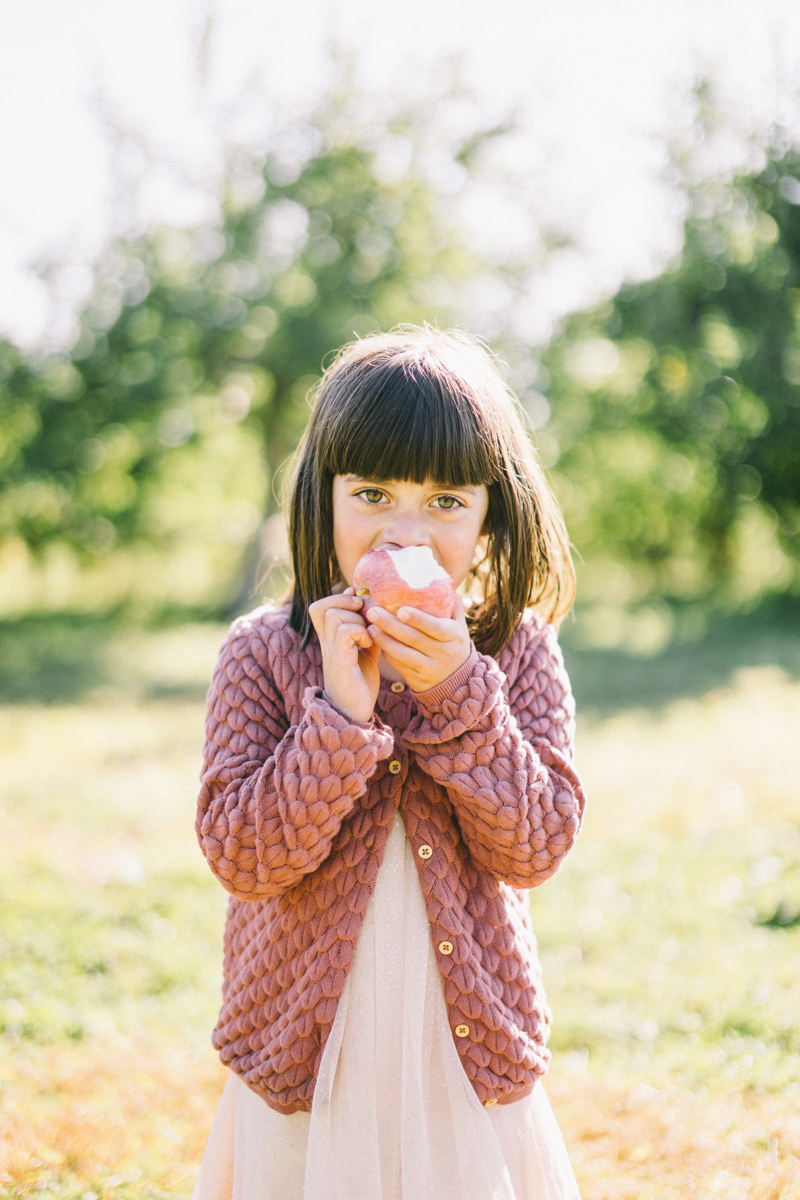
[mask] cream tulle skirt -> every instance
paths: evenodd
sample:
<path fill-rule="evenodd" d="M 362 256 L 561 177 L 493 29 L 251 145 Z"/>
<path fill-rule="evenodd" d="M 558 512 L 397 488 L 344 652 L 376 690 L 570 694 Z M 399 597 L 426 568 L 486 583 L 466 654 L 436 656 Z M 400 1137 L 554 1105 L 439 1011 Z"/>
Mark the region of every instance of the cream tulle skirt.
<path fill-rule="evenodd" d="M 354 958 L 321 1063 L 311 1112 L 287 1116 L 274 1112 L 235 1075 L 229 1077 L 216 1113 L 192 1200 L 580 1200 L 564 1142 L 540 1081 L 529 1096 L 511 1105 L 484 1108 L 469 1084 L 454 1046 L 417 871 L 400 816 L 396 814 L 375 889 L 356 946 Z"/>

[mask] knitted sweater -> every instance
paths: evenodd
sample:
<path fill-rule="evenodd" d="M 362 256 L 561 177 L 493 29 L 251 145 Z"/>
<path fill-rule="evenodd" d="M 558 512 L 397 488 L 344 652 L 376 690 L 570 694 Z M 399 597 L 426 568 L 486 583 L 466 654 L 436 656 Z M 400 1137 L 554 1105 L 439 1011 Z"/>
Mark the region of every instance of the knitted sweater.
<path fill-rule="evenodd" d="M 545 1002 L 525 890 L 544 881 L 556 870 L 577 834 L 583 810 L 582 786 L 572 766 L 573 703 L 554 629 L 528 614 L 497 661 L 473 649 L 467 662 L 448 679 L 423 694 L 383 680 L 372 720 L 364 723 L 344 715 L 324 696 L 321 650 L 315 634 L 305 648 L 288 624 L 288 609 L 259 609 L 235 622 L 221 650 L 209 693 L 203 775 L 197 822 L 199 842 L 214 873 L 231 894 L 226 925 L 222 1008 L 212 1039 L 224 1062 L 278 1112 L 310 1111 L 317 1072 L 397 809 L 414 850 L 454 1041 L 469 1080 L 482 1103 L 509 1103 L 526 1095 L 546 1068 L 549 1013 Z"/>

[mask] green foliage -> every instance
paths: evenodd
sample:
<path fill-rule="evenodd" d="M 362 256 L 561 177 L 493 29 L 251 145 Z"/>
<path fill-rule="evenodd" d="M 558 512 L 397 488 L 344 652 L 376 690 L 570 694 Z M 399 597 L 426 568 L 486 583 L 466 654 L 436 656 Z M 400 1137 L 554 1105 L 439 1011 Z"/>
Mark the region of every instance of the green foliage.
<path fill-rule="evenodd" d="M 112 547 L 139 541 L 168 548 L 176 530 L 162 502 L 165 462 L 180 448 L 211 442 L 236 425 L 257 438 L 266 470 L 261 486 L 261 508 L 274 507 L 269 487 L 303 429 L 307 416 L 306 396 L 329 352 L 359 333 L 436 315 L 417 298 L 427 276 L 444 273 L 452 277 L 465 269 L 463 258 L 437 231 L 430 192 L 416 180 L 384 185 L 371 170 L 371 154 L 353 146 L 318 147 L 298 174 L 276 159 L 234 163 L 216 228 L 165 230 L 111 248 L 100 264 L 95 290 L 70 355 L 36 366 L 6 344 L 0 348 L 0 431 L 4 456 L 0 500 L 0 537 L 14 535 L 39 553 L 52 542 L 66 543 L 82 555 L 105 555 Z M 254 535 L 258 522 L 251 517 L 239 547 Z M 196 476 L 195 491 L 202 495 L 207 481 Z M 197 476 L 210 469 L 206 461 L 194 464 Z"/>
<path fill-rule="evenodd" d="M 680 263 L 655 280 L 623 288 L 612 300 L 571 318 L 545 355 L 554 414 L 551 430 L 561 449 L 556 478 L 573 538 L 584 557 L 584 596 L 593 603 L 634 604 L 660 596 L 675 605 L 734 603 L 791 586 L 800 554 L 800 161 L 794 154 L 770 163 L 759 175 L 695 191 Z"/>

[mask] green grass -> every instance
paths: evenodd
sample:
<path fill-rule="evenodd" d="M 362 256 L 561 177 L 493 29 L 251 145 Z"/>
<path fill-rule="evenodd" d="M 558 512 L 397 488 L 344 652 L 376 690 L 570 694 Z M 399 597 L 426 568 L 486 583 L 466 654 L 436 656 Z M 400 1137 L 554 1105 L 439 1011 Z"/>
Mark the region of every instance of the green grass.
<path fill-rule="evenodd" d="M 553 1046 L 559 1051 L 584 1051 L 602 1069 L 657 1077 L 677 1073 L 688 1087 L 729 1085 L 778 1089 L 800 1082 L 800 762 L 800 688 L 773 668 L 741 672 L 733 686 L 695 701 L 678 702 L 659 716 L 636 712 L 584 725 L 578 757 L 587 777 L 590 802 L 582 838 L 559 876 L 532 899 L 555 1020 Z"/>
<path fill-rule="evenodd" d="M 774 827 L 763 831 L 757 854 L 748 853 L 738 833 L 699 830 L 684 837 L 659 836 L 632 838 L 611 857 L 608 846 L 587 836 L 573 870 L 567 872 L 550 899 L 535 897 L 534 906 L 550 1000 L 555 1014 L 553 1050 L 589 1053 L 594 1067 L 662 1079 L 676 1072 L 692 1090 L 706 1084 L 778 1089 L 800 1081 L 800 986 L 800 928 L 764 925 L 781 903 L 792 912 L 800 899 L 800 874 L 796 826 Z M 781 878 L 761 881 L 779 868 Z"/>
<path fill-rule="evenodd" d="M 206 1030 L 213 1017 L 219 982 L 218 944 L 226 897 L 206 867 L 193 840 L 194 782 L 202 733 L 202 710 L 195 705 L 161 703 L 139 708 L 110 704 L 70 709 L 6 709 L 0 712 L 0 745 L 5 766 L 3 792 L 6 865 L 0 885 L 0 925 L 4 953 L 0 963 L 0 1028 L 11 1041 L 55 1045 L 105 1034 L 182 1036 Z"/>

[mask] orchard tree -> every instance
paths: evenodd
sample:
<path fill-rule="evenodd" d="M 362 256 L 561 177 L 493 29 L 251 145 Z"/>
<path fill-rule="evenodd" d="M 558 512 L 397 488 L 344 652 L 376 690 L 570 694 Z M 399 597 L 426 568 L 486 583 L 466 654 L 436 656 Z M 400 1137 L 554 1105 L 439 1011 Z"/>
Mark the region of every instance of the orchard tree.
<path fill-rule="evenodd" d="M 732 604 L 732 579 L 753 576 L 748 594 L 756 595 L 759 571 L 765 588 L 795 587 L 800 559 L 800 155 L 774 154 L 763 171 L 727 184 L 705 184 L 693 192 L 681 260 L 657 279 L 622 288 L 612 300 L 570 318 L 545 355 L 553 417 L 544 440 L 559 456 L 555 473 L 573 538 L 586 561 L 587 599 L 633 604 L 660 596 L 676 606 Z"/>
<path fill-rule="evenodd" d="M 276 508 L 274 482 L 308 419 L 307 394 L 331 351 L 352 337 L 399 322 L 436 318 L 436 299 L 449 280 L 470 270 L 464 254 L 441 233 L 433 194 L 416 178 L 388 184 L 375 176 L 372 153 L 352 145 L 326 145 L 317 130 L 306 130 L 302 162 L 272 155 L 259 162 L 241 156 L 232 166 L 216 226 L 193 229 L 165 229 L 111 246 L 99 263 L 95 288 L 70 353 L 38 365 L 6 342 L 0 346 L 0 538 L 14 533 L 36 552 L 59 540 L 82 554 L 99 556 L 124 543 L 158 540 L 148 506 L 166 456 L 199 436 L 210 414 L 258 432 L 266 471 L 265 514 Z"/>

